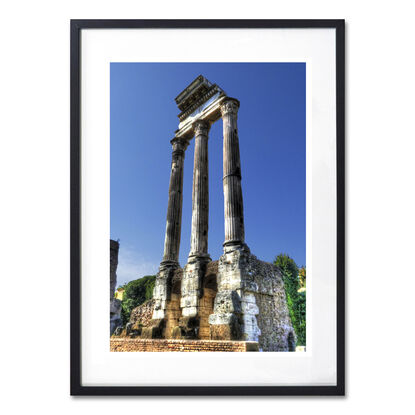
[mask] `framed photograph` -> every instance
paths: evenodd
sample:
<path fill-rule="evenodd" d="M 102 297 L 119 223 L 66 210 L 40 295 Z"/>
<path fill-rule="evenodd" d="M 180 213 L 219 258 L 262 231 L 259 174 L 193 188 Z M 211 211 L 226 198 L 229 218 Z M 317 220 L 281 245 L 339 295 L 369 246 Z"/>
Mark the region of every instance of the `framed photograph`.
<path fill-rule="evenodd" d="M 71 395 L 345 395 L 345 130 L 345 41 L 344 20 L 71 20 Z"/>

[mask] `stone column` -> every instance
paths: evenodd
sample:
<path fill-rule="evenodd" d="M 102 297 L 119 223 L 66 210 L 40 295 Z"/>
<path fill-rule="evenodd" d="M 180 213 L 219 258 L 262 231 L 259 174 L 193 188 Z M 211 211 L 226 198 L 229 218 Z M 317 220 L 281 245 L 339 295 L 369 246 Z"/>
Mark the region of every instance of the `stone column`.
<path fill-rule="evenodd" d="M 225 237 L 224 248 L 225 252 L 244 245 L 244 241 L 245 237 L 244 232 L 243 204 L 241 182 L 241 171 L 239 145 L 237 123 L 237 114 L 239 107 L 239 101 L 232 98 L 225 99 L 220 108 L 223 121 L 223 134 L 224 138 L 223 147 L 223 172 L 224 202 L 225 232 Z"/>
<path fill-rule="evenodd" d="M 183 173 L 185 149 L 187 148 L 188 142 L 176 137 L 171 142 L 173 148 L 172 157 L 171 172 L 169 190 L 169 197 L 166 224 L 166 228 L 163 259 L 161 265 L 178 265 L 181 231 L 182 209 L 182 201 L 183 197 L 182 193 L 183 183 Z"/>
<path fill-rule="evenodd" d="M 252 320 L 245 319 L 246 309 L 252 309 L 255 316 L 252 298 L 245 295 L 249 273 L 247 273 L 247 266 L 250 256 L 249 248 L 245 245 L 242 190 L 241 185 L 241 172 L 237 120 L 237 114 L 239 107 L 239 101 L 232 98 L 225 98 L 220 107 L 223 120 L 223 173 L 225 232 L 224 253 L 219 260 L 217 280 L 218 290 L 214 303 L 214 312 L 209 317 L 212 339 L 230 340 L 252 340 L 253 336 L 246 332 L 246 328 L 254 333 Z"/>
<path fill-rule="evenodd" d="M 202 283 L 206 268 L 206 264 L 211 260 L 208 253 L 208 232 L 209 210 L 208 169 L 208 134 L 210 126 L 208 122 L 204 121 L 196 121 L 194 125 L 195 143 L 193 183 L 192 204 L 192 216 L 191 247 L 188 262 L 184 269 L 181 287 L 181 299 L 182 317 L 179 322 L 179 326 L 181 330 L 181 336 L 185 338 L 198 338 L 199 324 L 199 301 L 203 294 Z"/>
<path fill-rule="evenodd" d="M 196 121 L 194 126 L 195 140 L 194 165 L 193 178 L 192 207 L 191 249 L 189 255 L 189 259 L 204 257 L 208 256 L 208 233 L 209 211 L 208 154 L 208 134 L 210 127 L 209 123 L 205 121 Z"/>
<path fill-rule="evenodd" d="M 173 148 L 170 180 L 169 193 L 164 250 L 164 255 L 157 276 L 154 289 L 153 296 L 155 300 L 151 330 L 147 330 L 146 337 L 161 337 L 164 325 L 165 311 L 167 306 L 167 302 L 170 298 L 171 292 L 171 284 L 174 272 L 179 266 L 179 253 L 181 233 L 182 205 L 183 171 L 185 151 L 189 141 L 175 137 L 171 142 Z"/>

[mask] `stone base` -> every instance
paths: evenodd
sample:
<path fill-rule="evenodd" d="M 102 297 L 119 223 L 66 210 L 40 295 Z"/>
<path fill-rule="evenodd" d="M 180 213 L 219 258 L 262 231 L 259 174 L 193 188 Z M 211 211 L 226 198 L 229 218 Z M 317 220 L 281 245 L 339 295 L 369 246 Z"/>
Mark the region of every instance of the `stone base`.
<path fill-rule="evenodd" d="M 243 326 L 241 320 L 241 318 L 235 315 L 232 315 L 228 318 L 224 318 L 222 324 L 211 324 L 210 326 L 211 340 L 243 340 Z"/>
<path fill-rule="evenodd" d="M 142 328 L 141 337 L 144 339 L 160 339 L 163 337 L 163 333 L 165 326 L 165 320 L 163 319 L 153 319 L 148 327 L 144 327 Z"/>
<path fill-rule="evenodd" d="M 167 301 L 171 298 L 172 281 L 175 271 L 179 267 L 178 263 L 166 261 L 161 263 L 159 271 L 156 278 L 153 294 L 154 303 L 153 314 L 152 319 L 164 319 L 167 305 Z"/>
<path fill-rule="evenodd" d="M 196 339 L 198 338 L 199 328 L 200 322 L 199 317 L 188 317 L 184 316 L 186 317 L 181 317 L 179 321 L 179 326 L 181 333 L 181 338 L 186 339 Z"/>
<path fill-rule="evenodd" d="M 174 327 L 173 326 L 171 333 L 171 338 L 174 339 L 181 339 L 182 337 L 182 335 L 181 328 L 178 326 Z"/>
<path fill-rule="evenodd" d="M 162 327 L 153 322 L 149 327 L 147 318 L 144 325 L 142 337 L 150 339 L 160 338 L 160 331 L 164 339 L 183 339 L 182 328 L 185 332 L 184 337 L 196 337 L 195 327 L 188 321 L 180 319 L 185 317 L 189 319 L 195 315 L 187 314 L 197 303 L 197 315 L 200 320 L 197 335 L 198 340 L 238 340 L 258 342 L 261 351 L 287 351 L 295 349 L 295 335 L 289 315 L 282 276 L 280 270 L 272 264 L 261 261 L 251 254 L 246 246 L 236 248 L 227 246 L 219 261 L 209 262 L 201 282 L 198 286 L 200 299 L 192 288 L 192 278 L 185 283 L 182 291 L 181 286 L 184 270 L 177 268 L 171 281 L 171 292 L 170 299 L 157 303 L 156 298 L 148 313 L 156 321 L 164 320 L 166 324 Z M 190 304 L 186 301 L 191 297 L 197 301 Z M 183 296 L 186 303 L 179 307 Z M 162 290 L 155 290 L 155 295 L 160 294 Z M 156 314 L 165 316 L 155 318 Z M 161 307 L 156 310 L 157 304 Z"/>
<path fill-rule="evenodd" d="M 252 254 L 246 245 L 239 246 L 225 246 L 224 253 L 219 260 L 217 278 L 218 291 L 215 298 L 213 312 L 209 317 L 211 339 L 232 339 L 258 342 L 262 351 L 287 351 L 291 349 L 295 340 L 291 340 L 294 335 L 287 305 L 282 277 L 279 269 L 273 265 L 259 260 Z"/>
<path fill-rule="evenodd" d="M 259 352 L 259 347 L 257 342 L 234 341 L 195 340 L 186 340 L 164 339 L 159 340 L 153 339 L 141 339 L 119 338 L 111 338 L 110 343 L 110 351 L 113 352 L 252 352 Z"/>
<path fill-rule="evenodd" d="M 189 261 L 183 269 L 183 276 L 181 284 L 181 293 L 180 306 L 182 310 L 182 315 L 190 317 L 198 314 L 199 301 L 203 294 L 203 286 L 202 282 L 206 272 L 206 266 L 211 261 L 210 257 L 189 257 Z"/>

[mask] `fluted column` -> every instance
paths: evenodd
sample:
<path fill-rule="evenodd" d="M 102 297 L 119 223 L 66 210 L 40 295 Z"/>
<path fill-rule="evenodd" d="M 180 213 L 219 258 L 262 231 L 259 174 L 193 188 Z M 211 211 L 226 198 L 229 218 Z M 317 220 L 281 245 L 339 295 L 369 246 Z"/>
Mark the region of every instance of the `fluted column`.
<path fill-rule="evenodd" d="M 225 232 L 224 252 L 219 261 L 217 279 L 218 290 L 214 302 L 214 312 L 209 317 L 209 321 L 212 340 L 255 340 L 258 336 L 258 332 L 255 317 L 257 310 L 254 295 L 246 295 L 245 289 L 252 286 L 252 280 L 247 268 L 250 252 L 244 241 L 244 228 L 243 205 L 241 182 L 241 172 L 237 120 L 237 114 L 239 107 L 239 101 L 232 98 L 226 98 L 220 106 L 223 122 L 223 173 Z"/>
<path fill-rule="evenodd" d="M 204 121 L 196 121 L 193 126 L 195 137 L 194 170 L 193 177 L 192 210 L 191 248 L 190 252 L 188 262 L 184 268 L 181 286 L 181 296 L 180 305 L 182 309 L 182 316 L 179 321 L 179 327 L 183 338 L 193 339 L 199 337 L 199 326 L 200 322 L 199 311 L 199 301 L 203 294 L 202 281 L 205 274 L 207 264 L 210 260 L 208 250 L 209 193 L 208 186 L 208 134 L 210 126 L 208 122 Z"/>
<path fill-rule="evenodd" d="M 154 306 L 151 325 L 143 330 L 142 336 L 150 338 L 161 337 L 164 331 L 167 304 L 171 297 L 172 280 L 175 271 L 179 266 L 179 253 L 181 233 L 182 205 L 183 171 L 185 150 L 188 145 L 188 141 L 175 137 L 171 142 L 173 148 L 170 179 L 169 192 L 164 249 L 164 255 L 157 275 L 153 292 Z"/>
<path fill-rule="evenodd" d="M 232 98 L 227 98 L 220 106 L 223 122 L 223 134 L 224 138 L 223 147 L 223 174 L 224 202 L 225 234 L 225 238 L 224 247 L 240 246 L 244 244 L 245 237 L 244 232 L 243 200 L 242 196 L 240 156 L 237 123 L 237 114 L 239 107 L 239 101 Z"/>
<path fill-rule="evenodd" d="M 166 228 L 163 259 L 161 265 L 165 265 L 178 264 L 181 233 L 182 207 L 182 201 L 183 197 L 182 193 L 183 183 L 183 171 L 185 150 L 188 144 L 188 141 L 175 137 L 171 142 L 173 148 L 172 157 L 171 172 L 169 190 L 169 197 L 166 224 Z"/>
<path fill-rule="evenodd" d="M 190 250 L 189 259 L 208 257 L 208 233 L 209 211 L 209 194 L 208 171 L 208 134 L 210 126 L 208 122 L 204 121 L 196 121 L 194 127 L 195 140 L 194 161 L 193 181 L 192 204 L 191 248 Z"/>

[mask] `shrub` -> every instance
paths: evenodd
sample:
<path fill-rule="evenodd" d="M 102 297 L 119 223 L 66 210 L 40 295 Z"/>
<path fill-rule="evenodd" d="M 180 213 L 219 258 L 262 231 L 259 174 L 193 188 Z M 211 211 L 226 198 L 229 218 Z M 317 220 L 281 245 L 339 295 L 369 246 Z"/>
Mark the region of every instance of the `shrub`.
<path fill-rule="evenodd" d="M 280 268 L 282 274 L 286 296 L 288 309 L 290 314 L 291 321 L 297 337 L 297 345 L 306 345 L 306 291 L 298 292 L 301 287 L 300 280 L 300 274 L 305 286 L 305 276 L 306 272 L 305 267 L 302 267 L 300 272 L 297 266 L 292 258 L 285 254 L 279 254 L 273 263 Z"/>
<path fill-rule="evenodd" d="M 152 298 L 156 278 L 155 274 L 150 276 L 145 276 L 136 280 L 131 281 L 123 286 L 125 290 L 122 303 L 122 311 L 121 313 L 124 325 L 129 321 L 131 312 L 134 308 L 142 304 L 146 301 Z"/>

